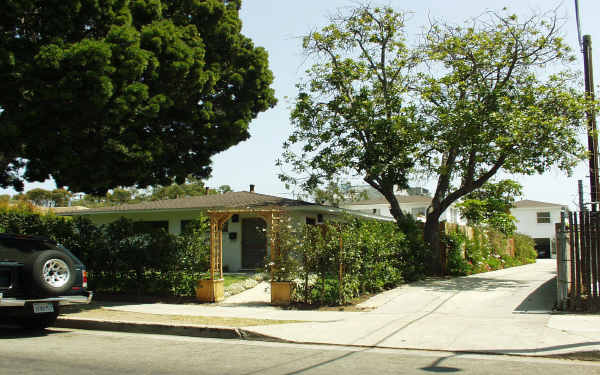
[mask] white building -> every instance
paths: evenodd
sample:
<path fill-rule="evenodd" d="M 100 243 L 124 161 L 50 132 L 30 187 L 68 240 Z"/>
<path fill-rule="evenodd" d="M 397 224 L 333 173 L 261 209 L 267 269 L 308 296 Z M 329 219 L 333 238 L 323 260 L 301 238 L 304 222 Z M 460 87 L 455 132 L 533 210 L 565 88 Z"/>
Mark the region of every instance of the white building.
<path fill-rule="evenodd" d="M 560 215 L 563 208 L 567 209 L 567 206 L 553 203 L 544 202 L 529 200 L 523 200 L 515 203 L 515 207 L 511 210 L 511 214 L 517 219 L 517 232 L 528 235 L 534 239 L 536 243 L 536 248 L 540 258 L 555 258 L 556 254 L 556 223 L 560 223 Z"/>
<path fill-rule="evenodd" d="M 396 195 L 400 207 L 403 212 L 409 213 L 419 221 L 425 221 L 425 217 L 427 210 L 431 203 L 431 198 L 417 195 Z M 391 217 L 390 206 L 386 199 L 382 197 L 360 201 L 343 203 L 341 207 L 346 209 L 358 211 L 367 214 L 373 214 L 386 217 Z M 447 210 L 442 213 L 440 220 L 463 225 L 466 225 L 466 221 L 460 217 L 459 211 L 453 204 Z"/>

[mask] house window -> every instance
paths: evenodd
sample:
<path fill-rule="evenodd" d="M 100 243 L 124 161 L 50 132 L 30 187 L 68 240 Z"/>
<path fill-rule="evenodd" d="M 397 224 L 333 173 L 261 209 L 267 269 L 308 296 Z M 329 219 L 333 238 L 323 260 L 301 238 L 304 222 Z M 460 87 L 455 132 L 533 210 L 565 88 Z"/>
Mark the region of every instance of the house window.
<path fill-rule="evenodd" d="M 193 227 L 193 220 L 181 220 L 180 225 L 182 234 L 189 233 L 192 231 Z"/>
<path fill-rule="evenodd" d="M 551 223 L 551 219 L 550 212 L 537 212 L 537 223 Z"/>
<path fill-rule="evenodd" d="M 378 210 L 375 208 L 372 209 L 372 214 L 378 214 Z"/>
<path fill-rule="evenodd" d="M 421 217 L 425 217 L 426 215 L 426 207 L 419 207 L 415 208 L 411 208 L 411 215 L 416 218 Z"/>
<path fill-rule="evenodd" d="M 164 231 L 168 233 L 168 221 L 139 221 L 133 223 L 133 229 L 135 233 L 152 233 L 157 232 Z"/>
<path fill-rule="evenodd" d="M 316 220 L 315 218 L 307 217 L 306 218 L 306 224 L 309 225 L 316 225 Z"/>

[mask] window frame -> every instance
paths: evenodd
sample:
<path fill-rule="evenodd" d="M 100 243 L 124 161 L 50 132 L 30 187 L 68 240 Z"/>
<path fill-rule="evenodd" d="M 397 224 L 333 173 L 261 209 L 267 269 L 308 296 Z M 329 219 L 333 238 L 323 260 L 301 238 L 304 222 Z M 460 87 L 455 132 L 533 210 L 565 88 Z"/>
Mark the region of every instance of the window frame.
<path fill-rule="evenodd" d="M 537 211 L 536 214 L 536 223 L 541 224 L 550 224 L 552 216 L 550 211 Z"/>

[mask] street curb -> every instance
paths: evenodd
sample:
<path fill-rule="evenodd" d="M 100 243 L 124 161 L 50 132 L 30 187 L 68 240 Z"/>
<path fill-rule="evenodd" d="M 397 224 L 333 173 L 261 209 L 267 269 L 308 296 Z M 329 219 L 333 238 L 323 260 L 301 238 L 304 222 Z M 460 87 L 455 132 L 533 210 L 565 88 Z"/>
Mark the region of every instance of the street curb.
<path fill-rule="evenodd" d="M 90 319 L 69 318 L 59 317 L 52 327 L 60 328 L 64 328 L 90 330 L 101 330 L 134 333 L 156 334 L 196 337 L 228 339 L 261 340 L 259 341 L 287 342 L 286 341 L 238 328 L 232 327 L 205 326 L 195 325 L 179 325 L 159 323 L 151 323 L 135 321 L 113 321 Z"/>
<path fill-rule="evenodd" d="M 414 350 L 430 352 L 439 352 L 459 354 L 467 354 L 530 358 L 541 358 L 567 360 L 581 360 L 591 352 L 539 353 L 532 353 L 524 354 L 490 350 L 449 350 L 403 347 L 395 347 L 349 344 L 338 344 L 318 342 L 307 342 L 288 340 L 258 333 L 243 328 L 191 325 L 179 325 L 159 323 L 151 323 L 136 321 L 110 321 L 102 320 L 59 317 L 52 327 L 88 330 L 114 331 L 121 332 L 195 337 L 260 341 L 306 345 L 319 345 L 368 349 Z M 600 353 L 596 351 L 593 359 L 585 358 L 584 361 L 597 361 L 600 356 Z"/>

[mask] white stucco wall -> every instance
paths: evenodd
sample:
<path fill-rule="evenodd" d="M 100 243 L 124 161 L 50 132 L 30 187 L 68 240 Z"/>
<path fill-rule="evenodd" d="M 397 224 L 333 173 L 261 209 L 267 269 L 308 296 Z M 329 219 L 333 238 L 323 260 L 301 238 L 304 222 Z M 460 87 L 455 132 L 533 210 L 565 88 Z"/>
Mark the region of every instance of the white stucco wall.
<path fill-rule="evenodd" d="M 561 207 L 528 207 L 526 208 L 512 208 L 511 213 L 516 219 L 517 232 L 527 235 L 535 239 L 542 238 L 550 239 L 550 248 L 551 252 L 550 256 L 555 259 L 556 255 L 556 223 L 560 223 Z M 537 223 L 537 212 L 550 212 L 550 223 Z"/>
<path fill-rule="evenodd" d="M 546 238 L 555 239 L 555 224 L 560 222 L 561 208 L 545 207 L 538 207 L 536 208 L 512 208 L 511 213 L 517 220 L 517 232 L 525 234 L 533 238 Z M 550 212 L 550 223 L 537 223 L 537 212 Z"/>

